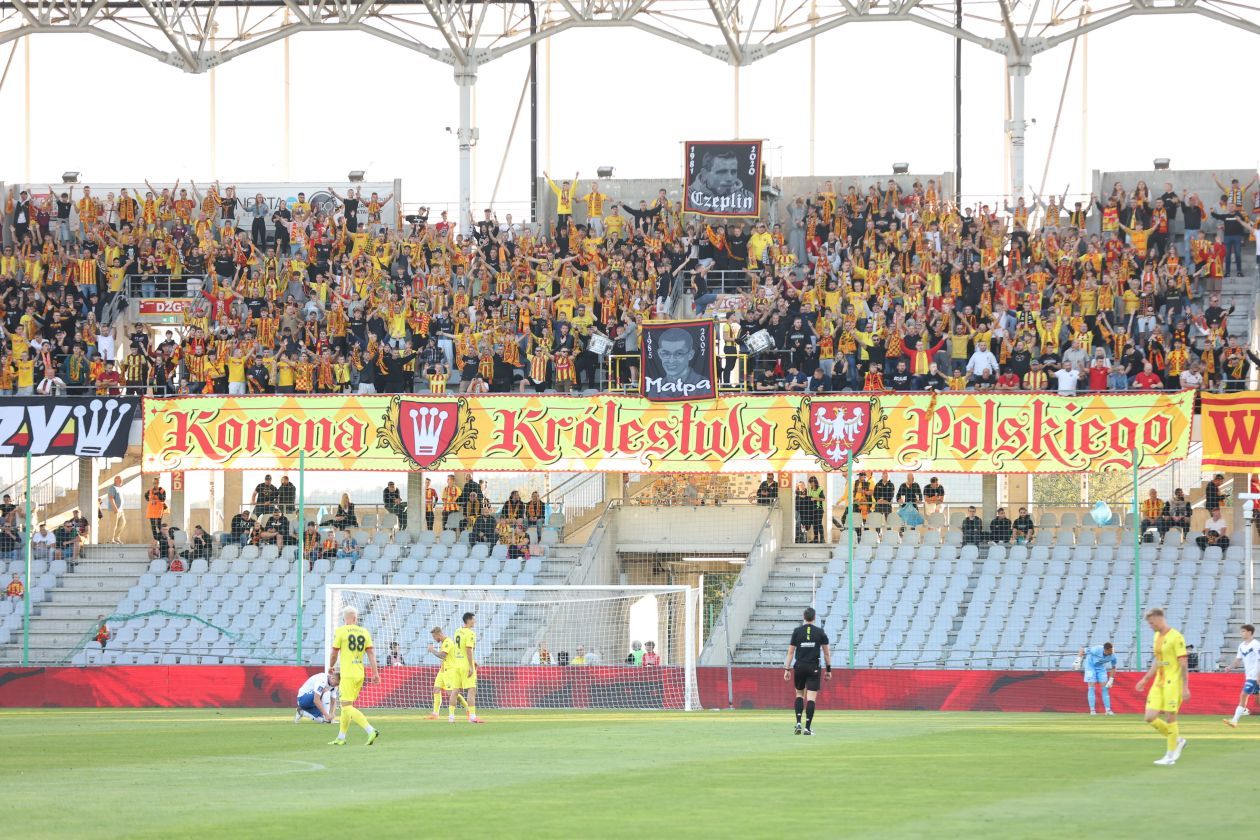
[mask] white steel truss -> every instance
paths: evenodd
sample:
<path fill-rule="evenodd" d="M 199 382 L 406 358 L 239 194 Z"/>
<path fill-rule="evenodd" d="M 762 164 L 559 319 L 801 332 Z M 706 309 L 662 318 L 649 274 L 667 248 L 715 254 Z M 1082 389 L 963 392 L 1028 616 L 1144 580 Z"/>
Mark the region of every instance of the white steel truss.
<path fill-rule="evenodd" d="M 1100 0 L 1101 6 L 1089 0 L 395 0 L 389 3 L 366 0 L 0 0 L 0 45 L 28 35 L 79 33 L 104 39 L 190 73 L 203 73 L 248 52 L 303 32 L 354 30 L 451 65 L 461 95 L 459 132 L 461 219 L 470 218 L 470 150 L 478 135 L 470 123 L 469 101 L 479 66 L 572 28 L 628 27 L 678 44 L 738 68 L 829 31 L 850 24 L 899 23 L 924 27 L 1005 56 L 1011 87 L 1011 113 L 1005 127 L 1011 158 L 1013 194 L 1024 193 L 1024 84 L 1034 56 L 1089 32 L 1140 16 L 1193 15 L 1260 35 L 1260 0 Z"/>
<path fill-rule="evenodd" d="M 897 22 L 919 25 L 1005 55 L 1014 64 L 1026 64 L 1031 57 L 1090 31 L 1134 17 L 1189 13 L 1260 35 L 1259 0 L 1111 0 L 1100 5 L 1076 0 L 962 0 L 962 24 L 956 27 L 954 0 L 580 0 L 398 0 L 389 3 L 364 0 L 3 0 L 0 4 L 0 44 L 28 35 L 82 33 L 105 39 L 191 73 L 200 73 L 293 34 L 315 31 L 358 31 L 454 66 L 471 69 L 550 36 L 574 28 L 630 27 L 737 66 L 749 65 L 780 50 L 844 25 Z"/>

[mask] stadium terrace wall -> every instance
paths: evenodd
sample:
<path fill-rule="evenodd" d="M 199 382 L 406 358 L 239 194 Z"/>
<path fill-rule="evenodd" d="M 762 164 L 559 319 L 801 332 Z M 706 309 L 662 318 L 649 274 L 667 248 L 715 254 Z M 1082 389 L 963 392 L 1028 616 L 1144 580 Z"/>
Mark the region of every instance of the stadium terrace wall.
<path fill-rule="evenodd" d="M 891 177 L 907 193 L 917 179 L 925 185 L 930 179 L 943 186 L 941 195 L 953 195 L 954 173 L 910 173 L 903 175 L 882 174 L 874 175 L 822 175 L 814 177 L 773 177 L 770 182 L 781 192 L 777 197 L 763 195 L 762 216 L 773 222 L 783 222 L 786 218 L 787 204 L 799 195 L 814 194 L 823 187 L 825 181 L 830 180 L 838 193 L 843 194 L 851 184 L 864 194 L 867 188 L 876 184 L 885 185 Z M 579 197 L 589 192 L 589 181 L 598 181 L 601 192 L 609 196 L 611 203 L 605 206 L 605 214 L 622 201 L 636 208 L 639 200 L 654 201 L 659 190 L 665 189 L 670 202 L 679 203 L 682 197 L 682 162 L 680 158 L 677 176 L 667 178 L 599 179 L 592 173 L 580 173 Z M 556 197 L 543 178 L 538 180 L 537 218 L 553 223 L 556 217 Z M 584 203 L 578 202 L 575 208 L 574 222 L 584 223 L 587 218 Z M 557 183 L 573 177 L 573 172 L 551 172 Z M 474 213 L 480 219 L 480 209 Z"/>
<path fill-rule="evenodd" d="M 1139 181 L 1144 181 L 1150 190 L 1152 199 L 1157 198 L 1164 192 L 1164 184 L 1171 181 L 1177 194 L 1197 194 L 1209 212 L 1216 210 L 1222 192 L 1212 180 L 1212 170 L 1169 170 L 1159 171 L 1151 169 L 1127 171 L 1093 171 L 1093 192 L 1103 200 L 1110 195 L 1113 184 L 1118 181 L 1131 194 Z M 1256 167 L 1248 169 L 1215 169 L 1217 179 L 1228 187 L 1231 179 L 1238 179 L 1244 187 L 1257 175 Z M 1088 229 L 1092 234 L 1100 231 L 1100 214 L 1096 207 L 1090 213 Z M 1246 193 L 1244 211 L 1250 215 L 1256 190 L 1255 185 Z M 1219 222 L 1209 217 L 1203 221 L 1203 230 L 1210 234 L 1216 231 Z M 1173 226 L 1173 232 L 1178 235 L 1184 231 L 1184 218 L 1179 212 Z M 1073 202 L 1084 198 L 1069 196 L 1067 204 L 1070 210 Z"/>
<path fill-rule="evenodd" d="M 314 209 L 320 211 L 339 210 L 342 204 L 328 190 L 328 182 L 223 182 L 219 184 L 223 193 L 229 186 L 235 187 L 236 195 L 242 202 L 251 201 L 259 194 L 263 196 L 273 210 L 283 198 L 291 207 L 300 191 Z M 369 196 L 375 191 L 381 199 L 392 193 L 394 198 L 382 211 L 382 222 L 390 227 L 396 227 L 397 210 L 401 203 L 401 179 L 346 184 L 344 181 L 334 181 L 338 193 L 344 195 L 347 189 L 361 190 Z M 109 193 L 120 194 L 124 188 L 135 198 L 142 201 L 148 187 L 142 181 L 138 183 L 98 182 L 53 186 L 57 192 L 68 191 L 73 186 L 76 204 L 72 211 L 72 222 L 78 223 L 77 200 L 82 197 L 85 186 L 91 188 L 93 198 L 104 201 Z M 238 229 L 248 233 L 252 222 L 252 213 L 247 212 L 242 205 L 237 211 Z M 34 198 L 42 198 L 47 195 L 48 184 L 33 183 L 20 185 L 29 190 Z M 152 185 L 159 191 L 176 187 L 174 182 L 160 181 Z M 193 196 L 193 187 L 190 181 L 180 181 L 179 189 L 188 191 L 189 198 Z M 203 196 L 214 183 L 204 182 L 196 187 Z M 360 206 L 360 219 L 366 221 L 366 198 Z M 270 232 L 274 226 L 268 219 L 267 227 Z"/>
<path fill-rule="evenodd" d="M 0 708 L 244 707 L 290 709 L 298 686 L 317 669 L 298 666 L 115 666 L 80 668 L 0 668 Z M 1080 672 L 892 670 L 836 670 L 834 680 L 825 684 L 818 701 L 821 709 L 876 710 L 1047 712 L 1083 712 L 1086 704 Z M 792 696 L 778 668 L 737 668 L 733 670 L 734 707 L 744 709 L 785 708 Z M 1192 698 L 1184 710 L 1190 714 L 1223 714 L 1234 707 L 1242 681 L 1239 674 L 1211 673 L 1192 676 Z M 481 695 L 492 692 L 494 682 L 505 677 L 539 689 L 529 700 L 535 706 L 546 705 L 563 679 L 537 679 L 544 672 L 566 670 L 558 668 L 516 667 L 482 671 L 485 677 Z M 705 708 L 727 707 L 727 671 L 723 668 L 698 668 L 698 685 Z M 1113 709 L 1120 714 L 1140 714 L 1145 696 L 1132 690 L 1139 674 L 1119 673 L 1112 691 Z M 647 669 L 606 666 L 608 672 L 624 671 L 625 681 L 643 682 Z M 419 678 L 432 679 L 432 669 L 405 669 L 423 673 Z"/>

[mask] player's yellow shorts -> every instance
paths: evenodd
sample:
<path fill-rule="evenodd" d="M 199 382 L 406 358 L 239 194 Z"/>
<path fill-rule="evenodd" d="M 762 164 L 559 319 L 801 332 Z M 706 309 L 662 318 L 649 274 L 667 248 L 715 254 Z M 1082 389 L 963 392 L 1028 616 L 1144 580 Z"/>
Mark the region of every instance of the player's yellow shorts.
<path fill-rule="evenodd" d="M 364 674 L 360 673 L 356 675 L 348 674 L 343 673 L 338 687 L 338 691 L 341 703 L 348 705 L 353 704 L 359 695 L 362 689 L 364 681 Z"/>
<path fill-rule="evenodd" d="M 1182 686 L 1180 680 L 1162 680 L 1157 678 L 1148 693 L 1146 704 L 1147 709 L 1153 709 L 1163 712 L 1178 713 L 1182 700 Z"/>
<path fill-rule="evenodd" d="M 458 687 L 452 670 L 447 669 L 440 669 L 435 676 L 434 687 L 435 690 L 445 691 L 454 690 Z"/>
<path fill-rule="evenodd" d="M 470 673 L 467 668 L 461 668 L 457 667 L 452 673 L 452 687 L 459 690 L 475 688 L 477 684 L 476 671 Z"/>

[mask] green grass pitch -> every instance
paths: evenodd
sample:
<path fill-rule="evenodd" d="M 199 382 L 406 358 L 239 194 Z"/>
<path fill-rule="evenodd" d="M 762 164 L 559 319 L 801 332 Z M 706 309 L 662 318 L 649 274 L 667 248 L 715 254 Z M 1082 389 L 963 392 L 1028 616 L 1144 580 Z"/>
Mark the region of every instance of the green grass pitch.
<path fill-rule="evenodd" d="M 279 711 L 225 710 L 0 710 L 3 753 L 4 835 L 15 838 L 334 837 L 674 838 L 802 837 L 1128 837 L 1155 832 L 1174 837 L 1241 837 L 1254 834 L 1260 793 L 1260 719 L 1244 719 L 1236 732 L 1210 717 L 1186 717 L 1181 728 L 1190 743 L 1177 767 L 1154 767 L 1164 742 L 1137 718 L 973 713 L 819 712 L 814 739 L 792 736 L 791 712 L 485 712 L 485 726 L 423 720 L 423 712 L 367 711 L 383 735 L 370 749 L 355 729 L 346 748 L 327 747 L 335 728 L 292 719 Z"/>

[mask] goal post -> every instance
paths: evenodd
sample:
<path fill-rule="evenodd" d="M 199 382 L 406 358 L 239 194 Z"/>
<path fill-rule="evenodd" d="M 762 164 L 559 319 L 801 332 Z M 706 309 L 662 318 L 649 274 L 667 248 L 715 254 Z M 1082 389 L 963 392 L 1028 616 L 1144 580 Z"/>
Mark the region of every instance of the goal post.
<path fill-rule="evenodd" d="M 381 675 L 380 683 L 366 683 L 357 704 L 364 707 L 429 708 L 440 660 L 428 650 L 435 626 L 452 637 L 466 613 L 474 613 L 478 708 L 699 709 L 697 678 L 699 593 L 689 586 L 468 586 L 332 584 L 326 586 L 324 603 L 325 665 L 329 661 L 333 636 L 345 606 L 356 607 L 360 624 L 371 632 Z"/>

